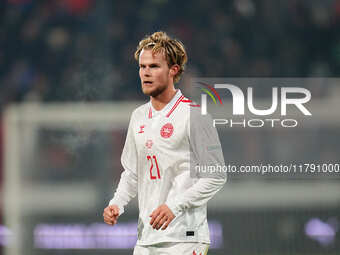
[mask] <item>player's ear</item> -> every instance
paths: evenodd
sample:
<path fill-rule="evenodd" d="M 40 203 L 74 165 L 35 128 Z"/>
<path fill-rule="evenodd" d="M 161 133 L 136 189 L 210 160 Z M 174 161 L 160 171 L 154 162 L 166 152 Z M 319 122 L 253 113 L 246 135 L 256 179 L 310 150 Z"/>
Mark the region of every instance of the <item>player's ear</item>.
<path fill-rule="evenodd" d="M 178 72 L 180 68 L 178 64 L 174 64 L 174 65 L 170 67 L 170 72 L 171 76 L 175 76 Z"/>

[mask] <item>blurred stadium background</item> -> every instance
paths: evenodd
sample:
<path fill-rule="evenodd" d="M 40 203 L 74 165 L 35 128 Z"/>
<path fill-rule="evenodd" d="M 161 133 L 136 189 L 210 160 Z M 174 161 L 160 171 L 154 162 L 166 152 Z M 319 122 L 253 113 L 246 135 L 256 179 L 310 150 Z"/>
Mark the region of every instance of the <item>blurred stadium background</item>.
<path fill-rule="evenodd" d="M 137 209 L 135 200 L 131 203 L 117 226 L 112 229 L 102 223 L 102 211 L 111 197 L 122 170 L 120 158 L 130 114 L 135 107 L 147 101 L 140 90 L 137 68 L 133 55 L 136 45 L 143 36 L 161 29 L 184 41 L 189 55 L 189 64 L 179 87 L 189 94 L 191 77 L 339 77 L 340 71 L 340 0 L 290 0 L 170 1 L 164 0 L 130 1 L 59 0 L 1 0 L 0 6 L 0 141 L 1 197 L 0 254 L 10 255 L 55 254 L 131 254 L 136 238 Z M 340 254 L 339 228 L 340 212 L 340 178 L 334 176 L 283 176 L 272 178 L 260 176 L 248 176 L 231 178 L 223 190 L 209 205 L 209 222 L 213 242 L 209 255 L 236 254 L 243 255 L 262 254 L 267 255 Z M 281 129 L 220 129 L 220 133 L 226 160 L 233 163 L 280 162 L 284 163 L 297 162 L 307 163 L 318 162 L 339 163 L 340 147 L 339 80 L 334 78 L 333 82 L 312 82 L 304 86 L 312 92 L 313 120 L 301 128 L 287 132 Z M 256 87 L 256 93 L 264 100 L 269 100 L 267 87 Z"/>

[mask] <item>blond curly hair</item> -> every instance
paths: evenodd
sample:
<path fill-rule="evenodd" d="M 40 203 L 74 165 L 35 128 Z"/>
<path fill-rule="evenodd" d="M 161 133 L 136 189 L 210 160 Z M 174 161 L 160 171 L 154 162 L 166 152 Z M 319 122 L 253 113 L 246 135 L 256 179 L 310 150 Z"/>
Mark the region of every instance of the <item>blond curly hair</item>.
<path fill-rule="evenodd" d="M 169 37 L 164 31 L 160 31 L 152 34 L 153 35 L 148 35 L 140 41 L 134 56 L 137 61 L 139 61 L 139 55 L 143 49 L 152 49 L 152 53 L 155 54 L 160 52 L 164 52 L 169 68 L 176 64 L 180 67 L 178 72 L 174 77 L 174 84 L 180 80 L 181 75 L 184 71 L 187 60 L 187 54 L 184 47 L 183 43 L 176 39 Z"/>

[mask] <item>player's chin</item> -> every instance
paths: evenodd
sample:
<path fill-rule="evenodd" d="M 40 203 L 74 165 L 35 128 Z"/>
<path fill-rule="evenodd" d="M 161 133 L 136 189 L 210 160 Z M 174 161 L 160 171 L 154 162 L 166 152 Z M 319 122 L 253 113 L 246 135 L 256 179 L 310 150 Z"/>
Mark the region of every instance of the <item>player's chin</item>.
<path fill-rule="evenodd" d="M 158 88 L 154 88 L 150 86 L 143 86 L 142 89 L 143 93 L 148 96 L 156 96 L 158 94 L 157 89 Z"/>
<path fill-rule="evenodd" d="M 152 93 L 152 89 L 148 87 L 144 86 L 142 86 L 142 92 L 146 95 L 150 96 Z"/>

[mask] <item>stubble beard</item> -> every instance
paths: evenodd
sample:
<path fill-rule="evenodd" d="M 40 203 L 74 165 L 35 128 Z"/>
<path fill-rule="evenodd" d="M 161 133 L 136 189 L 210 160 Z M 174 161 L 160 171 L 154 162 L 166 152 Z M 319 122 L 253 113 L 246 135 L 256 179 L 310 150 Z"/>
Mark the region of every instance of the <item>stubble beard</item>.
<path fill-rule="evenodd" d="M 155 97 L 156 97 L 161 94 L 166 90 L 167 86 L 168 85 L 161 85 L 163 86 L 158 86 L 158 87 L 150 91 L 146 91 L 145 89 L 142 89 L 144 94 L 148 96 Z"/>

